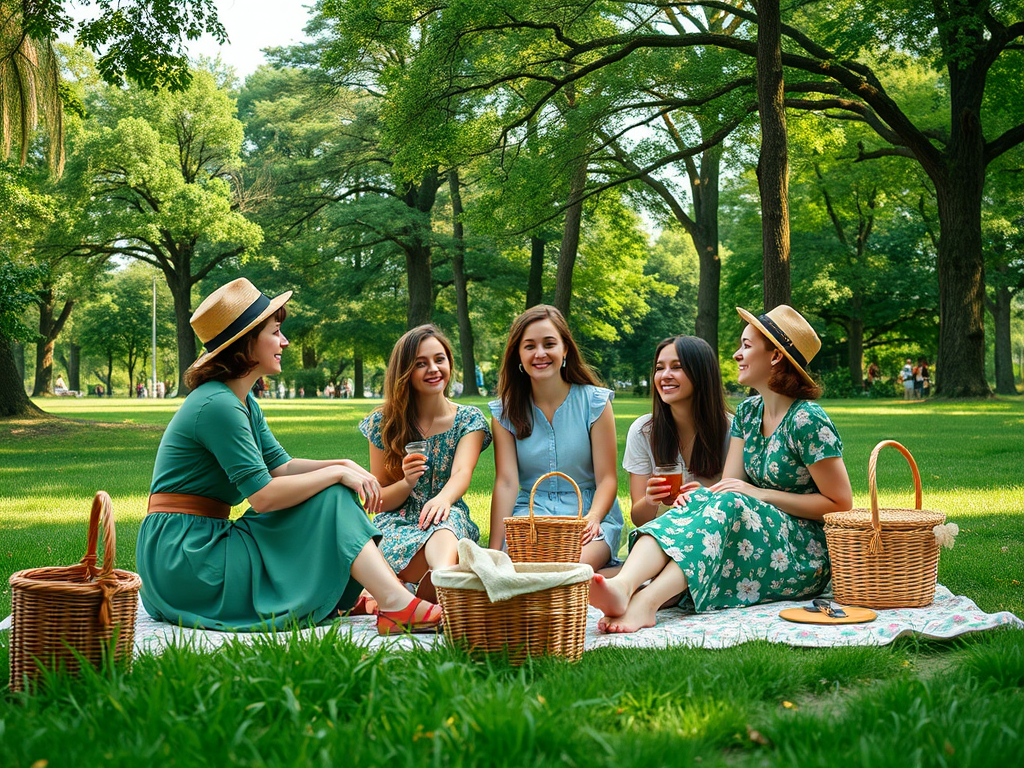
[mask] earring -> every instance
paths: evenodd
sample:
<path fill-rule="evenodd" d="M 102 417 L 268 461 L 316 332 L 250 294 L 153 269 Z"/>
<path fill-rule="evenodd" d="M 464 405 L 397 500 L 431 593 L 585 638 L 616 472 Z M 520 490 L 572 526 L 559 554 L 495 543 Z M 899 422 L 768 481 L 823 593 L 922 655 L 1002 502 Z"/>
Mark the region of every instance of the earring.
<path fill-rule="evenodd" d="M 567 358 L 563 358 L 563 362 L 561 366 L 563 369 L 566 368 L 567 360 Z"/>
<path fill-rule="evenodd" d="M 524 368 L 521 362 L 518 367 L 519 367 L 520 372 L 525 372 Z"/>

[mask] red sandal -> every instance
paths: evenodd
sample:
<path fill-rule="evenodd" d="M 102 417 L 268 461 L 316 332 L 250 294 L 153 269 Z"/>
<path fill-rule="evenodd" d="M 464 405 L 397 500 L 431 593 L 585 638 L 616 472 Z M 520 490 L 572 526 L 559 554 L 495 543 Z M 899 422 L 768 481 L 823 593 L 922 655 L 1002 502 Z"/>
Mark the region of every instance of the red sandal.
<path fill-rule="evenodd" d="M 441 627 L 443 619 L 443 611 L 440 606 L 414 597 L 406 607 L 399 611 L 378 611 L 376 627 L 379 635 L 385 636 L 395 633 L 436 633 Z M 426 606 L 426 611 L 420 612 L 420 605 Z"/>
<path fill-rule="evenodd" d="M 346 611 L 341 609 L 338 610 L 338 616 L 361 616 L 376 615 L 378 611 L 378 606 L 376 601 L 371 595 L 361 594 L 352 608 Z"/>

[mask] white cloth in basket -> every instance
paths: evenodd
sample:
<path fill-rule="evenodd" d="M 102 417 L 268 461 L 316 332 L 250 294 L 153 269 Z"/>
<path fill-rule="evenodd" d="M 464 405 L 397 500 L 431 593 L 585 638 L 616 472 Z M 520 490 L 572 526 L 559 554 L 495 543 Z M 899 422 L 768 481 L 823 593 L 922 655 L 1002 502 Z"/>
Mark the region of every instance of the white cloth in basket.
<path fill-rule="evenodd" d="M 439 587 L 486 591 L 491 602 L 500 602 L 522 594 L 532 593 L 560 586 L 589 581 L 593 576 L 593 569 L 587 564 L 557 563 L 524 563 L 514 564 L 505 552 L 481 548 L 469 539 L 461 539 L 458 543 L 459 567 L 435 570 L 432 575 L 432 582 Z"/>

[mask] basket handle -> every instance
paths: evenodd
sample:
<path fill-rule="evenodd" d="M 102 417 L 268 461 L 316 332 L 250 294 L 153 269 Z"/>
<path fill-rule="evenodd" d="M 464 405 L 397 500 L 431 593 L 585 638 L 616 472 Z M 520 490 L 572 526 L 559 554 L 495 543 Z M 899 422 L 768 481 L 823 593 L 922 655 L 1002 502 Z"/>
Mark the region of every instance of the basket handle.
<path fill-rule="evenodd" d="M 893 440 L 883 440 L 876 445 L 869 458 L 868 477 L 873 533 L 869 545 L 869 554 L 878 554 L 882 552 L 881 527 L 879 512 L 877 485 L 877 466 L 878 456 L 881 450 L 886 447 L 892 447 L 896 449 L 905 457 L 912 471 L 915 488 L 915 510 L 922 510 L 922 489 L 920 473 L 916 462 L 908 449 L 898 442 Z"/>
<path fill-rule="evenodd" d="M 537 490 L 541 482 L 555 476 L 560 477 L 568 481 L 572 486 L 577 496 L 578 504 L 577 519 L 582 518 L 582 511 L 583 507 L 582 494 L 576 482 L 570 476 L 558 471 L 551 471 L 540 476 L 535 482 L 531 490 L 529 500 L 529 512 L 531 532 L 531 543 L 537 543 L 537 536 L 536 527 L 534 521 L 534 498 Z"/>
<path fill-rule="evenodd" d="M 116 536 L 111 499 L 108 493 L 101 490 L 95 494 L 90 516 L 86 552 L 81 562 L 95 579 L 103 594 L 100 609 L 99 618 L 102 626 L 109 626 L 112 619 L 112 610 L 111 601 L 117 586 L 117 581 L 113 573 L 116 556 Z M 104 532 L 104 547 L 102 568 L 97 571 L 97 548 L 101 521 Z"/>

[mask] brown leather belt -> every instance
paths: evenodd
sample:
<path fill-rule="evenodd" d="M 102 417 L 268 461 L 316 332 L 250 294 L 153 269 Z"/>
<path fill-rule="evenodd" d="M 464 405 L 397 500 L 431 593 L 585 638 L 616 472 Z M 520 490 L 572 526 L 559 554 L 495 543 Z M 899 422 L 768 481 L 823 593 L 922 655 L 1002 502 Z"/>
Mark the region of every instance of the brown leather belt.
<path fill-rule="evenodd" d="M 224 502 L 206 497 L 197 495 L 170 493 L 154 493 L 149 496 L 148 508 L 147 513 L 174 513 L 187 514 L 219 519 L 228 519 L 230 514 L 231 506 Z"/>

